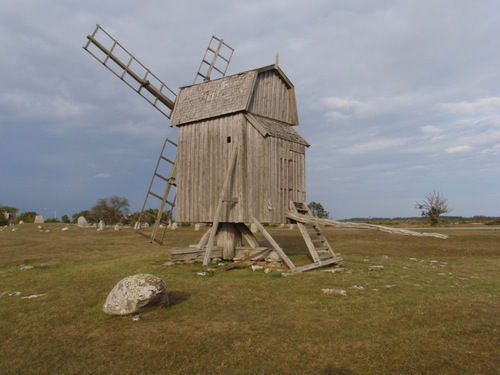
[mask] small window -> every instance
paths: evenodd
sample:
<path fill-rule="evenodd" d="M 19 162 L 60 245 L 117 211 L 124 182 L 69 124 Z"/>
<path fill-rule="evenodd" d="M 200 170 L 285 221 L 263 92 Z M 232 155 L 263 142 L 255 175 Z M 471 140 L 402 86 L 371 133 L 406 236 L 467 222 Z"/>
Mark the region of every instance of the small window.
<path fill-rule="evenodd" d="M 227 143 L 231 143 L 231 138 L 229 135 L 227 138 Z"/>

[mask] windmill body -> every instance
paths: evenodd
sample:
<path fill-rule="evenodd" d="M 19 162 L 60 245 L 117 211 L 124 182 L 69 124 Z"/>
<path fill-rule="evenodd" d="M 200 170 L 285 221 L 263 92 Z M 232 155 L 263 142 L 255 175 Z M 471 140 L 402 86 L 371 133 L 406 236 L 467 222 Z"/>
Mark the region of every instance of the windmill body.
<path fill-rule="evenodd" d="M 177 220 L 181 222 L 213 222 L 218 204 L 218 200 L 233 151 L 237 148 L 237 156 L 219 219 L 220 223 L 250 223 L 253 216 L 263 223 L 286 223 L 285 213 L 290 201 L 305 201 L 305 150 L 309 145 L 293 127 L 298 124 L 298 119 L 293 85 L 279 67 L 273 65 L 199 84 L 180 88 L 170 126 L 178 126 Z"/>

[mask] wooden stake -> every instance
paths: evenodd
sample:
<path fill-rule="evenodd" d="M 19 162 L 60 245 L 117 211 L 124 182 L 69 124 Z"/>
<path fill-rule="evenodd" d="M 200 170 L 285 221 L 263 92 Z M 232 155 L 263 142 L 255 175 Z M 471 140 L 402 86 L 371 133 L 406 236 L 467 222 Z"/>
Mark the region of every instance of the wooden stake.
<path fill-rule="evenodd" d="M 227 192 L 236 161 L 238 152 L 238 144 L 234 144 L 231 158 L 228 169 L 226 173 L 225 179 L 220 193 L 219 200 L 214 217 L 214 218 L 207 249 L 205 255 L 203 265 L 207 267 L 209 263 L 214 240 L 218 227 L 223 203 L 224 199 L 227 195 Z"/>

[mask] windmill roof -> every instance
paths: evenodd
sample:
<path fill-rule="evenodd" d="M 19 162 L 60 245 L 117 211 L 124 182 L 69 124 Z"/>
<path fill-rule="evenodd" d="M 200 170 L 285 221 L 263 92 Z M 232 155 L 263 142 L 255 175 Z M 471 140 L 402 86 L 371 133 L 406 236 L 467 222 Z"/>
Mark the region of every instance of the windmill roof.
<path fill-rule="evenodd" d="M 258 73 L 270 70 L 275 70 L 288 87 L 293 88 L 292 84 L 278 66 L 271 65 L 261 68 L 252 70 L 206 82 L 181 88 L 176 100 L 171 122 L 170 126 L 176 126 L 215 117 L 248 110 Z"/>
<path fill-rule="evenodd" d="M 258 116 L 247 113 L 245 116 L 252 125 L 263 137 L 270 136 L 283 139 L 303 145 L 309 147 L 310 145 L 293 127 L 288 124 L 275 120 L 260 116 Z"/>

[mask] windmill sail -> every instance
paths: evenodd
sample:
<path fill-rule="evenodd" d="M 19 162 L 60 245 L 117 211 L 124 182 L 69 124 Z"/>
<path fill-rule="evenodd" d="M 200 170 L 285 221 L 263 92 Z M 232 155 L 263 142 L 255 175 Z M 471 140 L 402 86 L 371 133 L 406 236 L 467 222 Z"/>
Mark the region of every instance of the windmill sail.
<path fill-rule="evenodd" d="M 88 41 L 83 48 L 129 86 L 169 119 L 175 104 L 176 94 L 148 69 L 141 63 L 108 33 L 98 24 L 93 33 L 87 36 Z"/>
<path fill-rule="evenodd" d="M 217 78 L 224 77 L 232 57 L 234 49 L 225 43 L 223 39 L 220 39 L 215 36 L 212 36 L 204 56 L 201 63 L 193 84 L 196 84 L 197 79 L 201 77 L 205 83 L 213 78 L 211 76 L 214 71 L 220 76 Z"/>

